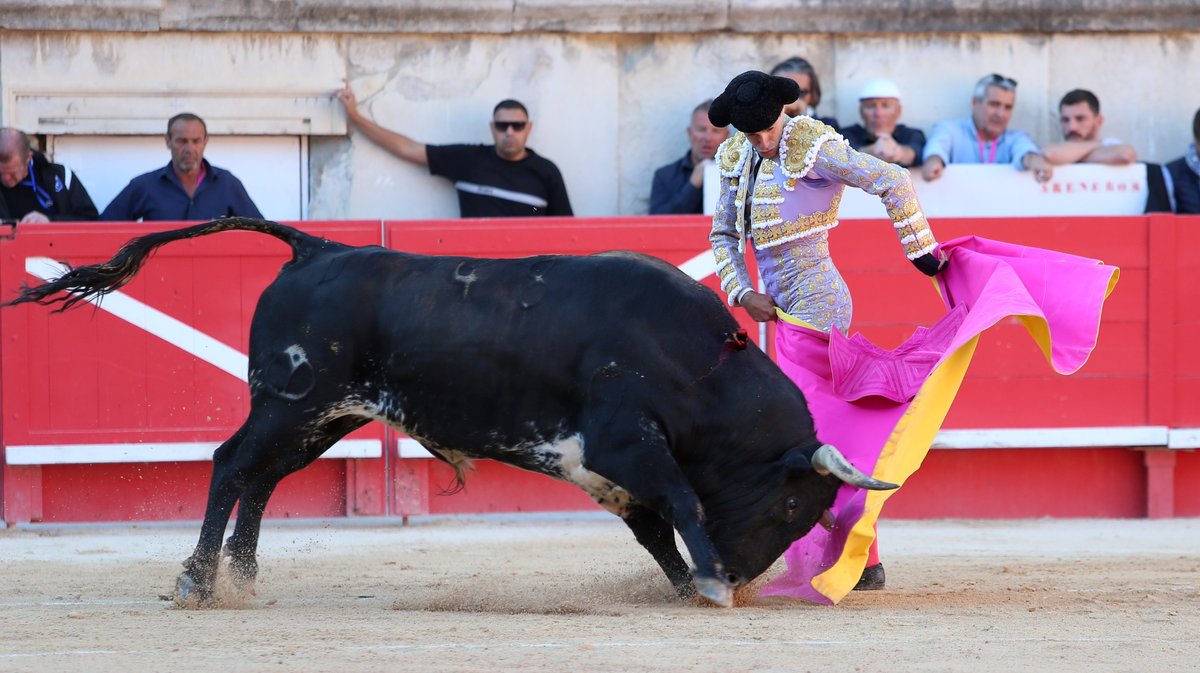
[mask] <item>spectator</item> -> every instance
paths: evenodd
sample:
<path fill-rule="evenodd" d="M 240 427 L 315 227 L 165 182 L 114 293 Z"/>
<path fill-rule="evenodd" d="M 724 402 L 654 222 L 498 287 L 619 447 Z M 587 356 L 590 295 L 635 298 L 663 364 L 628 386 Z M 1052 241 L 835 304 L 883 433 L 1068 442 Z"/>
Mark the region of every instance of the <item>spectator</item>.
<path fill-rule="evenodd" d="M 923 132 L 898 123 L 902 112 L 899 89 L 892 81 L 885 79 L 875 79 L 865 85 L 859 94 L 860 112 L 863 124 L 855 124 L 844 129 L 843 135 L 853 148 L 881 159 L 905 167 L 909 167 L 920 164 L 926 140 Z"/>
<path fill-rule="evenodd" d="M 168 221 L 209 220 L 228 216 L 263 217 L 239 180 L 229 171 L 213 166 L 203 157 L 208 138 L 206 123 L 194 113 L 180 113 L 169 119 L 165 139 L 172 159 L 165 167 L 137 176 L 114 198 L 101 215 L 101 219 L 109 221 Z"/>
<path fill-rule="evenodd" d="M 685 131 L 691 148 L 683 157 L 656 170 L 654 174 L 650 199 L 649 214 L 676 214 L 703 213 L 702 195 L 705 167 L 711 164 L 717 148 L 729 135 L 728 127 L 716 127 L 709 121 L 708 112 L 712 98 L 695 107 L 692 113 L 691 122 Z"/>
<path fill-rule="evenodd" d="M 1192 127 L 1193 141 L 1182 156 L 1166 165 L 1164 175 L 1168 182 L 1167 189 L 1171 197 L 1173 211 L 1180 214 L 1200 214 L 1200 157 L 1197 152 L 1200 147 L 1200 109 L 1198 109 L 1193 119 Z"/>
<path fill-rule="evenodd" d="M 832 127 L 836 131 L 840 129 L 835 117 L 817 117 L 817 109 L 822 97 L 822 92 L 819 79 L 812 65 L 802 57 L 791 57 L 775 65 L 769 74 L 788 78 L 796 82 L 800 89 L 800 95 L 797 100 L 785 106 L 783 112 L 790 117 L 805 115 L 812 117 Z"/>
<path fill-rule="evenodd" d="M 1068 92 L 1059 103 L 1059 121 L 1064 141 L 1042 147 L 1043 154 L 1051 164 L 1094 163 L 1117 165 L 1126 165 L 1137 161 L 1137 153 L 1133 147 L 1113 138 L 1100 138 L 1104 118 L 1100 113 L 1100 105 L 1097 97 L 1090 91 L 1078 89 Z"/>
<path fill-rule="evenodd" d="M 931 181 L 941 177 L 946 165 L 952 163 L 1011 163 L 1019 170 L 1032 170 L 1038 182 L 1048 182 L 1052 176 L 1053 168 L 1026 133 L 1008 129 L 1016 96 L 1016 80 L 992 73 L 976 82 L 972 97 L 972 115 L 958 120 L 940 122 L 934 126 L 924 150 L 922 172 L 924 180 Z"/>
<path fill-rule="evenodd" d="M 563 179 L 556 165 L 526 146 L 533 124 L 524 105 L 510 98 L 495 105 L 490 126 L 495 145 L 428 145 L 387 129 L 364 117 L 357 108 L 355 95 L 348 85 L 334 95 L 345 107 L 348 121 L 371 140 L 399 158 L 429 169 L 430 174 L 454 181 L 462 217 L 569 216 L 573 214 Z"/>
<path fill-rule="evenodd" d="M 13 128 L 0 128 L 0 219 L 16 221 L 20 223 L 58 221 L 89 221 L 98 218 L 97 210 L 85 188 L 68 167 L 49 162 L 41 152 L 34 151 L 28 134 Z"/>

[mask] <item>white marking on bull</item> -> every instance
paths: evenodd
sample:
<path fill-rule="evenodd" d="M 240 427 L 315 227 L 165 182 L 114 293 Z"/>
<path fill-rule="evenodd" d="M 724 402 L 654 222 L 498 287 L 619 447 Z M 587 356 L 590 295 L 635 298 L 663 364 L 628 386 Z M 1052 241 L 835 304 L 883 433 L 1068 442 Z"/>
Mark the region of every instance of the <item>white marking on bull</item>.
<path fill-rule="evenodd" d="M 323 425 L 332 420 L 347 416 L 357 416 L 379 421 L 396 429 L 401 432 L 408 433 L 404 425 L 405 415 L 398 400 L 392 395 L 383 390 L 375 401 L 364 400 L 360 398 L 349 398 L 328 407 L 316 421 L 316 425 Z"/>
<path fill-rule="evenodd" d="M 459 264 L 455 271 L 455 281 L 459 282 L 463 284 L 463 299 L 467 298 L 471 284 L 477 281 L 478 278 L 473 267 L 471 267 L 469 273 L 463 274 L 462 270 L 466 262 Z"/>
<path fill-rule="evenodd" d="M 562 479 L 574 484 L 583 490 L 605 509 L 614 514 L 622 517 L 629 507 L 631 500 L 628 492 L 602 476 L 587 469 L 584 465 L 584 451 L 582 435 L 575 434 L 525 449 L 532 455 L 540 456 L 547 464 L 556 466 Z"/>
<path fill-rule="evenodd" d="M 283 353 L 287 358 L 292 371 L 288 378 L 304 365 L 308 363 L 307 359 L 307 355 L 303 347 L 297 344 L 294 344 L 284 349 Z M 306 390 L 296 393 L 273 387 L 273 393 L 284 399 L 296 401 L 303 399 L 312 389 L 311 383 Z"/>
<path fill-rule="evenodd" d="M 460 477 L 473 468 L 473 460 L 492 457 L 501 454 L 524 458 L 517 462 L 532 466 L 537 465 L 538 470 L 578 486 L 607 511 L 622 517 L 630 507 L 631 497 L 627 491 L 585 467 L 583 440 L 580 434 L 561 434 L 554 439 L 525 442 L 510 446 L 503 445 L 498 432 L 490 433 L 494 443 L 477 455 L 441 445 L 437 442 L 421 435 L 420 427 L 405 427 L 405 415 L 399 401 L 384 390 L 376 400 L 370 401 L 359 398 L 349 398 L 327 408 L 314 423 L 319 426 L 337 418 L 348 416 L 359 416 L 382 422 L 408 435 L 429 450 L 435 452 L 454 468 Z M 533 422 L 525 424 L 530 433 L 538 434 Z M 561 423 L 558 430 L 562 433 L 565 429 Z"/>
<path fill-rule="evenodd" d="M 289 356 L 293 369 L 293 370 L 308 360 L 304 348 L 297 344 L 293 344 L 285 349 L 284 353 Z"/>

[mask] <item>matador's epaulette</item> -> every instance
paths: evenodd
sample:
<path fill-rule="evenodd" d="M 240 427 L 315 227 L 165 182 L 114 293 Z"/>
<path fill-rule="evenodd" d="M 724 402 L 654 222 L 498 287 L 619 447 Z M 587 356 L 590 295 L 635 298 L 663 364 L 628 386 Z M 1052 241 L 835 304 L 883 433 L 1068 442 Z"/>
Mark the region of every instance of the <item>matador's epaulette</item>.
<path fill-rule="evenodd" d="M 727 177 L 741 177 L 746 158 L 752 148 L 744 133 L 739 131 L 734 133 L 719 146 L 716 154 L 716 158 L 721 174 Z"/>
<path fill-rule="evenodd" d="M 820 121 L 807 116 L 800 116 L 791 120 L 785 125 L 780 145 L 780 159 L 785 175 L 796 179 L 803 178 L 816 162 L 817 155 L 821 145 L 830 140 L 836 140 L 845 142 L 841 135 L 830 126 Z"/>

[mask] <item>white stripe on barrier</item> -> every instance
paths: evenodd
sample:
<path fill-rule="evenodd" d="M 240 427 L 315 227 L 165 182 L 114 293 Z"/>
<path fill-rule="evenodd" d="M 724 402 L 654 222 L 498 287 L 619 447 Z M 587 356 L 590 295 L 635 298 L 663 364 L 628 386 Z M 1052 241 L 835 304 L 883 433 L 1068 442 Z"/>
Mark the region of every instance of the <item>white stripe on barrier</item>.
<path fill-rule="evenodd" d="M 1167 445 L 1171 449 L 1195 449 L 1200 448 L 1200 428 L 1174 428 L 1169 431 Z"/>
<path fill-rule="evenodd" d="M 88 300 L 99 308 L 152 334 L 196 357 L 211 364 L 243 381 L 247 381 L 248 357 L 237 350 L 190 326 L 119 291 L 115 291 L 105 296 L 102 300 L 94 298 Z M 56 279 L 68 270 L 65 266 L 49 258 L 41 257 L 30 257 L 25 259 L 25 268 L 28 273 L 45 281 Z"/>
<path fill-rule="evenodd" d="M 1116 426 L 1112 427 L 977 429 L 943 430 L 938 433 L 932 445 L 933 449 L 1044 448 L 1129 447 L 1152 446 L 1166 446 L 1168 442 L 1168 429 L 1164 426 Z"/>
<path fill-rule="evenodd" d="M 1164 426 L 1118 426 L 1109 427 L 989 429 L 945 430 L 938 432 L 931 449 L 968 449 L 1131 447 L 1164 447 L 1172 449 L 1200 449 L 1200 428 L 1169 429 Z M 6 447 L 6 464 L 17 465 L 209 461 L 219 442 L 173 443 L 148 443 L 14 445 Z M 382 454 L 382 444 L 377 440 L 341 440 L 320 457 L 328 459 L 379 458 Z M 433 458 L 431 454 L 413 438 L 399 438 L 396 443 L 399 458 Z"/>
<path fill-rule="evenodd" d="M 679 266 L 679 269 L 695 280 L 700 281 L 715 273 L 716 269 L 716 264 L 714 254 L 710 250 L 702 253 L 688 260 Z"/>
<path fill-rule="evenodd" d="M 397 440 L 398 454 L 400 458 L 431 458 L 434 456 L 414 439 L 408 438 L 401 438 Z"/>
<path fill-rule="evenodd" d="M 175 443 L 163 442 L 158 443 L 30 445 L 16 445 L 5 447 L 5 463 L 12 465 L 82 464 L 209 461 L 220 442 Z M 322 455 L 324 459 L 377 458 L 382 457 L 382 442 L 374 439 L 341 440 Z"/>

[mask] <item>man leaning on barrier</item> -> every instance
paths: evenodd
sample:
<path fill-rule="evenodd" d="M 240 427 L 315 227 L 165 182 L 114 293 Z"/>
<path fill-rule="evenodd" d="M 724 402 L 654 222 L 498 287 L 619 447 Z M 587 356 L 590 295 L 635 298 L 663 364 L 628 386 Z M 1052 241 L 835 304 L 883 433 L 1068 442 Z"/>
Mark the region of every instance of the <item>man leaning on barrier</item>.
<path fill-rule="evenodd" d="M 1059 105 L 1059 122 L 1064 141 L 1044 146 L 1041 151 L 1052 164 L 1095 163 L 1113 165 L 1126 165 L 1137 161 L 1137 152 L 1133 147 L 1114 138 L 1101 137 L 1104 118 L 1100 113 L 1100 104 L 1098 99 L 1091 91 L 1076 89 L 1065 94 Z"/>
<path fill-rule="evenodd" d="M 34 150 L 28 134 L 13 128 L 0 128 L 0 220 L 20 223 L 58 221 L 89 221 L 98 219 L 98 211 L 84 186 L 68 167 L 48 161 L 42 153 Z"/>
<path fill-rule="evenodd" d="M 1038 182 L 1047 182 L 1052 178 L 1053 168 L 1026 132 L 1008 129 L 1015 103 L 1017 81 L 995 73 L 981 78 L 976 84 L 971 99 L 971 114 L 965 118 L 940 122 L 932 129 L 925 147 L 922 174 L 926 182 L 940 178 L 946 165 L 953 163 L 992 164 L 1011 164 L 1019 170 L 1031 170 Z"/>

